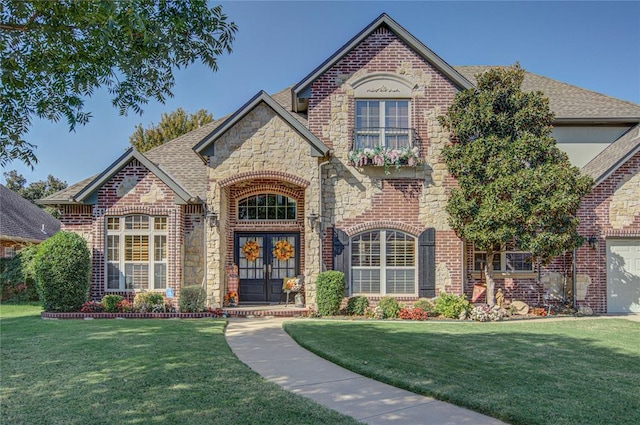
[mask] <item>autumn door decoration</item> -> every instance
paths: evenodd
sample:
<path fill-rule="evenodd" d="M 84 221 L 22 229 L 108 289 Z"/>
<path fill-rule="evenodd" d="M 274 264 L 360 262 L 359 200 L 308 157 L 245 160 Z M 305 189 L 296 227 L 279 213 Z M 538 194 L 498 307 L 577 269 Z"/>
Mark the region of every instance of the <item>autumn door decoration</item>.
<path fill-rule="evenodd" d="M 247 241 L 242 247 L 241 249 L 243 254 L 247 259 L 250 263 L 254 261 L 258 258 L 260 249 L 258 243 L 255 241 Z"/>
<path fill-rule="evenodd" d="M 294 254 L 294 250 L 292 245 L 288 241 L 284 240 L 279 240 L 275 245 L 274 249 L 272 251 L 273 256 L 278 260 L 285 261 L 291 258 Z"/>

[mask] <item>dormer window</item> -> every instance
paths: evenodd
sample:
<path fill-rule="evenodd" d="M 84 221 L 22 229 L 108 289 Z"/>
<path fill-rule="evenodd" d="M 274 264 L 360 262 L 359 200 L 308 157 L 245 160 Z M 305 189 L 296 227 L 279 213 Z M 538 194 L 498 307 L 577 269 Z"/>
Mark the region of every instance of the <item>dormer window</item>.
<path fill-rule="evenodd" d="M 389 99 L 379 100 L 368 100 L 356 100 L 355 107 L 356 112 L 354 133 L 355 149 L 360 149 L 381 147 L 389 150 L 407 148 L 412 147 L 411 132 L 409 125 L 409 100 L 393 100 Z"/>

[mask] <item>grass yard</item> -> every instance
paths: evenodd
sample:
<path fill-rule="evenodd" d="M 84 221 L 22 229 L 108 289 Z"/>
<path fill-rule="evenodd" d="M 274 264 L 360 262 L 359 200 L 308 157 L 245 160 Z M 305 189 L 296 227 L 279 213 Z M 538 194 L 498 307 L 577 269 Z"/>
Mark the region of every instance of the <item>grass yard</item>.
<path fill-rule="evenodd" d="M 415 392 L 466 407 L 513 424 L 617 424 L 640 424 L 640 323 L 621 319 L 574 319 L 565 321 L 495 322 L 491 323 L 338 321 L 304 320 L 285 322 L 285 330 L 301 345 L 321 356 L 357 373 Z"/>
<path fill-rule="evenodd" d="M 39 318 L 40 307 L 34 306 L 0 305 L 1 354 L 0 361 L 0 422 L 6 424 L 274 424 L 358 424 L 355 420 L 329 410 L 305 398 L 288 393 L 275 384 L 267 382 L 248 368 L 233 355 L 224 338 L 225 321 L 212 319 L 182 320 L 103 320 L 82 321 L 72 320 L 46 321 Z"/>

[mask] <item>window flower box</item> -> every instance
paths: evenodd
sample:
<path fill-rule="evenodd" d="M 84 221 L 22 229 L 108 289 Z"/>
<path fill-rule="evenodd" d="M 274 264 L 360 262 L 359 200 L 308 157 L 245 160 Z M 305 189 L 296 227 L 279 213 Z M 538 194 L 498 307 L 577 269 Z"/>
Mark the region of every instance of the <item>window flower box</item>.
<path fill-rule="evenodd" d="M 396 170 L 403 166 L 415 167 L 423 161 L 419 156 L 419 151 L 418 147 L 406 147 L 399 149 L 390 149 L 380 146 L 372 148 L 354 149 L 348 153 L 348 159 L 352 165 L 356 167 L 373 166 L 379 166 L 384 167 L 384 171 L 386 175 L 390 174 L 390 170 L 393 166 Z"/>

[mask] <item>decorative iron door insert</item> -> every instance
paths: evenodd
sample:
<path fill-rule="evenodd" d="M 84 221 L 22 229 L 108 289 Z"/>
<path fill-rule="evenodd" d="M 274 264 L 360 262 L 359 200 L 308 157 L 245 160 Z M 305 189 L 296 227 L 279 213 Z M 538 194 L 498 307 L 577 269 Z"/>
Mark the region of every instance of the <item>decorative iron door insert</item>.
<path fill-rule="evenodd" d="M 234 262 L 238 264 L 239 282 L 239 297 L 240 303 L 268 303 L 279 302 L 281 297 L 283 278 L 297 276 L 299 272 L 299 233 L 268 233 L 262 232 L 260 233 L 235 233 L 235 239 Z"/>

